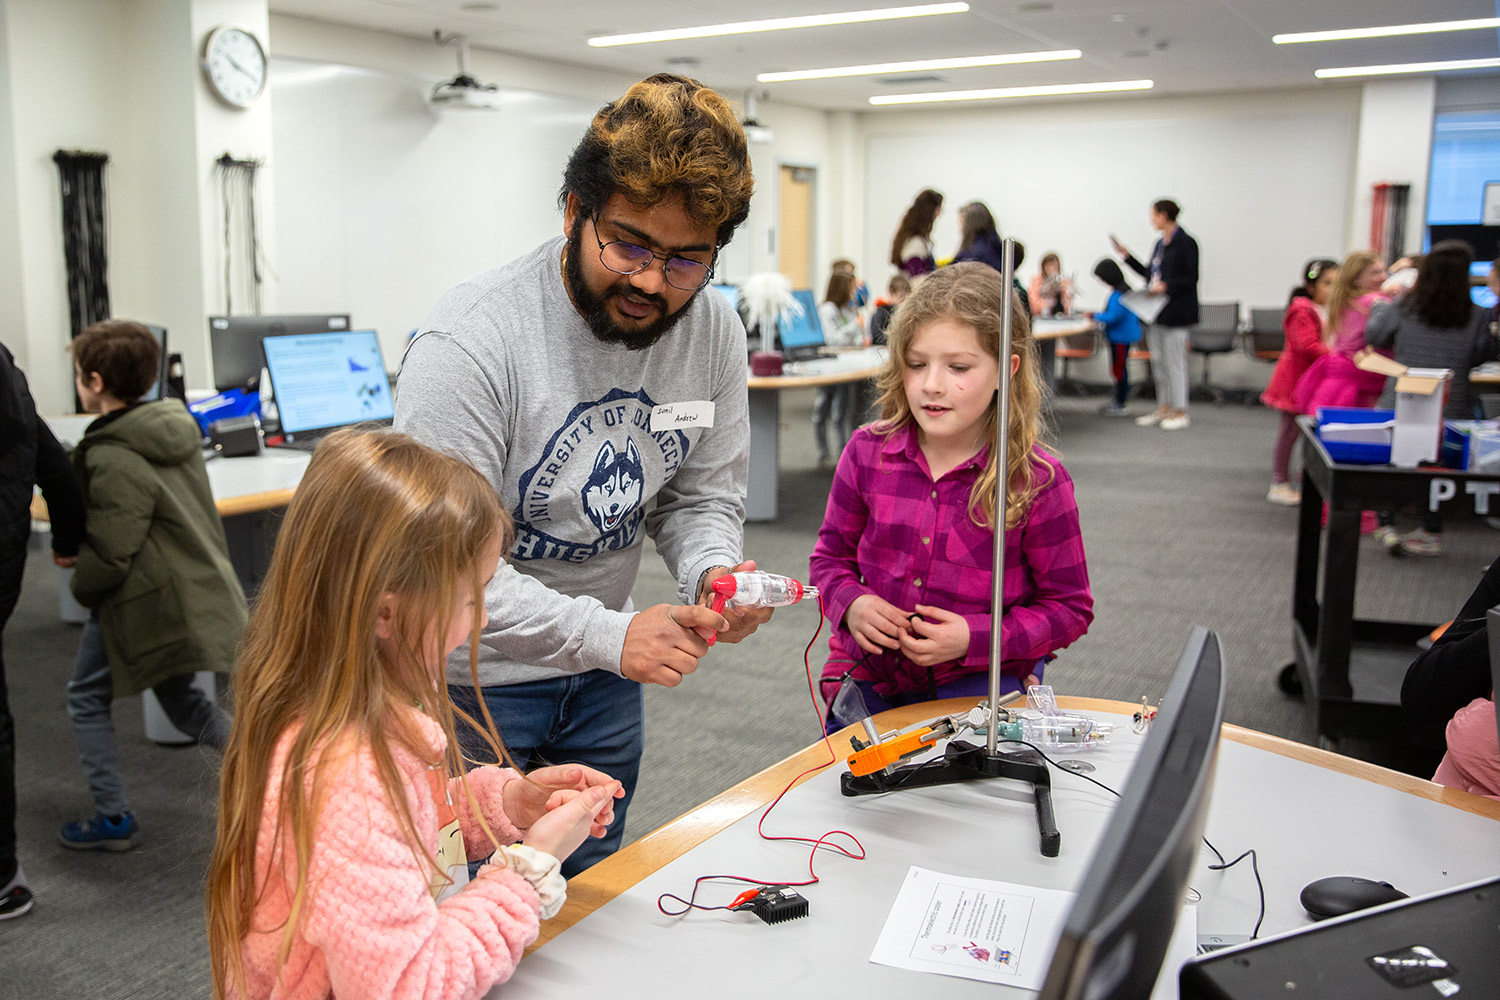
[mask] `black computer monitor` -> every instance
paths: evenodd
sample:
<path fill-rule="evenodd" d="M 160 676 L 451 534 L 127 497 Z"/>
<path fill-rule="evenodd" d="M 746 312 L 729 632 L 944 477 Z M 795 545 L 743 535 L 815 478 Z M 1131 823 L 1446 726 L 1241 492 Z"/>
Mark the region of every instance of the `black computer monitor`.
<path fill-rule="evenodd" d="M 1213 632 L 1194 627 L 1149 734 L 1120 794 L 1120 803 L 1096 851 L 1064 928 L 1040 995 L 1041 1000 L 1077 1000 L 1081 998 L 1145 998 L 1151 995 L 1183 904 L 1183 894 L 1203 830 L 1225 704 L 1225 677 L 1219 640 Z"/>
<path fill-rule="evenodd" d="M 814 295 L 810 290 L 797 290 L 792 293 L 801 307 L 801 313 L 785 317 L 779 324 L 779 337 L 781 350 L 788 355 L 799 353 L 812 353 L 824 344 L 824 336 Z"/>
<path fill-rule="evenodd" d="M 143 400 L 152 401 L 167 398 L 167 383 L 169 367 L 169 359 L 167 343 L 167 328 L 151 324 L 144 324 L 156 340 L 159 350 L 158 367 L 156 380 L 141 398 Z"/>
<path fill-rule="evenodd" d="M 264 337 L 291 334 L 306 334 L 350 330 L 350 318 L 348 314 L 302 315 L 210 316 L 209 323 L 214 383 L 217 391 L 243 387 L 259 379 L 264 360 L 261 344 Z"/>

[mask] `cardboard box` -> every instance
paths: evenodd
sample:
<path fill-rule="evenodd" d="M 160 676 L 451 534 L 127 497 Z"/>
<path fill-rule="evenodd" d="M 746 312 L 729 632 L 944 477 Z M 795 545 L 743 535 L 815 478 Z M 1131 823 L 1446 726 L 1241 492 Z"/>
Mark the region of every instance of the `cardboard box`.
<path fill-rule="evenodd" d="M 1415 467 L 1421 464 L 1435 462 L 1440 454 L 1444 427 L 1442 412 L 1452 374 L 1451 369 L 1420 369 L 1408 367 L 1367 348 L 1355 356 L 1355 364 L 1362 370 L 1394 377 L 1396 393 L 1395 423 L 1392 436 L 1391 464 L 1400 467 Z"/>

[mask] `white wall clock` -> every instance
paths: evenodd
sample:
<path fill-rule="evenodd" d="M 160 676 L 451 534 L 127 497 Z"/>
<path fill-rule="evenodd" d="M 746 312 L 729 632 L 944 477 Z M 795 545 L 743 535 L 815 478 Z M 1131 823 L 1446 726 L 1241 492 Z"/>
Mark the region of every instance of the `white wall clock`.
<path fill-rule="evenodd" d="M 264 90 L 267 74 L 267 58 L 260 42 L 249 30 L 225 24 L 213 30 L 206 39 L 202 62 L 202 67 L 209 86 L 217 98 L 234 108 L 248 108 Z"/>

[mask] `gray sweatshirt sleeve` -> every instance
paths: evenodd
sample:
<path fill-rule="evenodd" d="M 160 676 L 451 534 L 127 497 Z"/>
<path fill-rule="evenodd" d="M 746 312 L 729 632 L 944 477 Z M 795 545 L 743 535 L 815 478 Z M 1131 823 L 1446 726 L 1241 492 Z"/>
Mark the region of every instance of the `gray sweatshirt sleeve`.
<path fill-rule="evenodd" d="M 505 495 L 505 471 L 514 412 L 512 387 L 506 381 L 509 365 L 492 378 L 448 333 L 425 332 L 408 347 L 398 382 L 395 427 L 420 441 L 471 463 L 495 487 L 503 505 L 513 510 L 518 498 Z M 633 615 L 609 610 L 596 598 L 566 596 L 523 574 L 506 561 L 485 593 L 490 620 L 480 641 L 505 660 L 577 673 L 594 668 L 619 673 L 626 630 Z"/>
<path fill-rule="evenodd" d="M 715 358 L 711 389 L 715 407 L 714 426 L 705 432 L 670 481 L 658 492 L 656 506 L 647 516 L 646 529 L 678 583 L 679 600 L 686 604 L 696 603 L 699 577 L 713 566 L 734 566 L 741 560 L 749 455 L 748 387 L 745 367 L 744 334 L 740 331 L 738 337 L 726 337 L 727 348 Z M 722 315 L 715 321 L 726 322 Z"/>
<path fill-rule="evenodd" d="M 1396 332 L 1400 324 L 1400 315 L 1395 302 L 1380 302 L 1373 307 L 1365 331 L 1365 339 L 1370 346 L 1383 349 L 1391 347 L 1394 341 Z"/>

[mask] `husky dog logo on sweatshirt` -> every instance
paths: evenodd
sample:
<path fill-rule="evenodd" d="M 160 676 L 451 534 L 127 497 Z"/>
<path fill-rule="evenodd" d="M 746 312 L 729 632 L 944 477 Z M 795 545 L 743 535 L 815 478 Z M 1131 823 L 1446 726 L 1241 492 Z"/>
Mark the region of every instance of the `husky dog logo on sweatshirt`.
<path fill-rule="evenodd" d="M 591 474 L 582 491 L 585 508 L 590 518 L 603 535 L 617 528 L 625 517 L 639 507 L 642 497 L 643 473 L 640 454 L 633 438 L 628 440 L 623 454 L 617 453 L 613 442 L 605 441 L 598 453 Z"/>
<path fill-rule="evenodd" d="M 517 538 L 511 554 L 514 561 L 549 560 L 583 563 L 602 552 L 625 549 L 637 543 L 645 517 L 644 506 L 675 475 L 690 447 L 690 436 L 682 430 L 652 431 L 650 420 L 656 402 L 644 391 L 615 388 L 597 400 L 578 403 L 549 438 L 540 455 L 519 478 L 520 505 L 514 512 Z"/>

